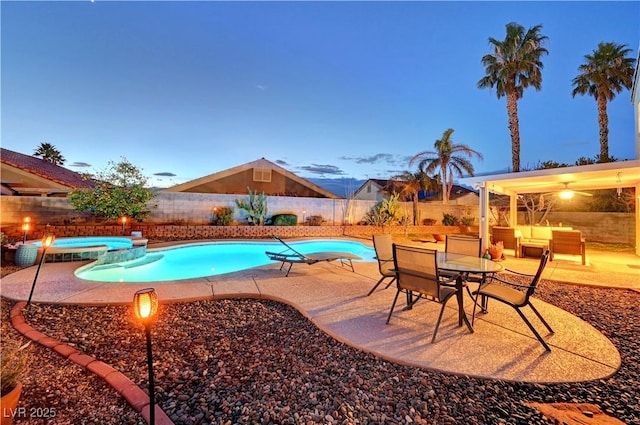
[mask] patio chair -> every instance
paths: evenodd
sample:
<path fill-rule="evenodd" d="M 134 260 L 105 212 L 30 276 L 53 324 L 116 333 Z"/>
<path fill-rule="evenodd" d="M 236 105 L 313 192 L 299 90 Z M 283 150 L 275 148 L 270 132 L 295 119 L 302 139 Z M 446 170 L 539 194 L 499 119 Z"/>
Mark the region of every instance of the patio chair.
<path fill-rule="evenodd" d="M 382 282 L 386 279 L 391 278 L 391 280 L 386 285 L 385 289 L 389 287 L 396 279 L 396 274 L 394 270 L 393 253 L 393 247 L 392 236 L 389 234 L 373 234 L 373 243 L 376 255 L 376 259 L 378 263 L 378 267 L 381 277 L 368 293 L 367 296 L 371 295 Z"/>
<path fill-rule="evenodd" d="M 288 262 L 289 266 L 287 269 L 285 277 L 288 277 L 290 271 L 294 263 L 302 263 L 311 265 L 323 261 L 329 262 L 332 261 L 339 260 L 343 266 L 347 265 L 354 271 L 352 260 L 362 260 L 362 257 L 356 255 L 351 253 L 343 252 L 318 252 L 307 254 L 303 254 L 293 248 L 277 236 L 276 235 L 272 235 L 274 239 L 275 239 L 286 247 L 286 250 L 277 253 L 275 252 L 266 251 L 265 253 L 271 260 L 282 262 L 280 269 L 281 271 Z"/>
<path fill-rule="evenodd" d="M 516 229 L 512 227 L 506 227 L 494 226 L 492 229 L 492 243 L 496 243 L 502 240 L 504 248 L 509 249 L 513 249 L 515 257 L 519 257 L 521 248 L 520 246 L 522 237 L 518 234 Z"/>
<path fill-rule="evenodd" d="M 580 255 L 582 259 L 582 265 L 586 265 L 586 242 L 579 230 L 552 230 L 552 238 L 549 242 L 550 256 L 550 261 L 554 260 L 554 254 L 559 254 Z"/>
<path fill-rule="evenodd" d="M 478 290 L 473 292 L 476 296 L 476 302 L 474 306 L 472 318 L 472 323 L 474 323 L 478 296 L 496 300 L 510 306 L 516 310 L 519 315 L 546 350 L 547 351 L 552 351 L 548 345 L 523 313 L 522 310 L 525 306 L 529 306 L 551 334 L 554 334 L 553 330 L 534 306 L 530 300 L 534 293 L 549 258 L 549 249 L 541 256 L 538 269 L 535 275 L 530 275 L 517 272 L 508 269 L 506 270 L 518 276 L 526 277 L 531 279 L 530 284 L 522 284 L 509 281 L 495 275 L 485 284 L 480 286 Z"/>
<path fill-rule="evenodd" d="M 482 247 L 482 238 L 477 238 L 451 235 L 447 235 L 445 243 L 445 252 L 448 253 L 465 255 L 477 257 L 481 257 Z M 465 282 L 470 281 L 480 283 L 484 281 L 484 276 L 480 274 L 472 274 L 466 273 L 462 276 Z M 455 277 L 455 273 L 448 271 L 441 271 L 441 276 L 451 277 Z M 465 284 L 470 295 L 472 295 L 467 285 Z"/>
<path fill-rule="evenodd" d="M 437 267 L 437 251 L 423 248 L 393 244 L 393 253 L 397 290 L 386 323 L 388 324 L 395 307 L 400 291 L 406 291 L 410 294 L 417 292 L 419 298 L 423 296 L 442 305 L 435 327 L 431 342 L 434 343 L 446 304 L 458 291 L 456 287 L 444 286 Z"/>

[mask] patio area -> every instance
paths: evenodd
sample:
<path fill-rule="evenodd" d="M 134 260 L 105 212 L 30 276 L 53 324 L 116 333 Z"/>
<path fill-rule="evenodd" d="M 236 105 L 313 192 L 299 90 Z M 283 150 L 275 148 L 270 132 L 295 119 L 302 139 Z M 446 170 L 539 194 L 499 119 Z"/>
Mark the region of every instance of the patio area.
<path fill-rule="evenodd" d="M 435 344 L 429 343 L 439 305 L 422 300 L 410 311 L 396 311 L 388 326 L 385 322 L 396 288 L 380 289 L 369 297 L 364 296 L 379 277 L 376 263 L 356 263 L 354 273 L 338 264 L 297 265 L 288 278 L 273 265 L 225 275 L 156 284 L 108 283 L 84 281 L 74 277 L 73 272 L 81 263 L 51 263 L 42 268 L 33 297 L 33 302 L 72 304 L 129 304 L 136 290 L 151 286 L 155 287 L 162 302 L 176 302 L 205 299 L 219 299 L 239 297 L 277 300 L 293 306 L 320 328 L 339 341 L 393 362 L 461 375 L 525 382 L 578 382 L 605 378 L 616 372 L 621 361 L 618 351 L 608 339 L 590 325 L 564 310 L 536 299 L 535 305 L 555 330 L 553 335 L 542 334 L 553 350 L 548 354 L 512 310 L 498 303 L 490 303 L 490 313 L 477 315 L 473 334 L 457 324 L 455 303 L 451 303 L 445 313 Z M 588 257 L 588 266 L 582 266 L 575 259 L 558 257 L 547 266 L 542 278 L 602 287 L 614 287 L 640 290 L 640 260 L 632 254 L 612 255 L 591 250 Z M 14 300 L 27 300 L 36 267 L 31 267 L 2 278 L 2 297 Z M 524 272 L 534 272 L 538 262 L 534 259 L 508 258 L 504 262 L 505 267 Z M 465 294 L 465 309 L 470 317 L 473 305 L 470 298 Z M 540 324 L 535 318 L 531 321 L 541 331 Z M 427 248 L 437 245 L 424 243 Z"/>

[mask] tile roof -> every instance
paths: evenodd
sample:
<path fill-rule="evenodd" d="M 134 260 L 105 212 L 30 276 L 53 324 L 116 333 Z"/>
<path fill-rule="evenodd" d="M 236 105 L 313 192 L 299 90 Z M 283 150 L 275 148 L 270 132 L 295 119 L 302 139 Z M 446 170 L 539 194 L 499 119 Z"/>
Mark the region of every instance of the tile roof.
<path fill-rule="evenodd" d="M 23 154 L 0 147 L 0 162 L 62 185 L 72 188 L 85 188 L 94 186 L 93 182 L 88 180 L 83 179 L 82 175 L 78 173 L 36 157 Z"/>

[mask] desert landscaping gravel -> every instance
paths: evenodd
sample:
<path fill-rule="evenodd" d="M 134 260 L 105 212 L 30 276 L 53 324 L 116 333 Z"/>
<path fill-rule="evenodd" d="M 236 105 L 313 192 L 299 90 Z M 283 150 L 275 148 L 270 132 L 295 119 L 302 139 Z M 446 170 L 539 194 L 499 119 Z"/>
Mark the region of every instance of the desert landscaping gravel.
<path fill-rule="evenodd" d="M 520 383 L 457 376 L 394 364 L 336 341 L 321 331 L 292 307 L 272 301 L 241 299 L 206 301 L 162 305 L 152 332 L 157 403 L 176 424 L 548 424 L 554 422 L 523 403 L 530 402 L 594 403 L 606 413 L 628 424 L 640 424 L 640 293 L 629 290 L 601 289 L 542 280 L 537 296 L 582 318 L 610 338 L 622 356 L 622 368 L 610 378 L 589 382 L 551 385 Z M 34 344 L 31 368 L 25 382 L 21 406 L 55 408 L 55 418 L 17 418 L 14 424 L 145 424 L 144 420 L 113 390 L 92 374 L 44 348 Z M 36 329 L 113 366 L 147 391 L 146 353 L 143 329 L 134 320 L 129 306 L 66 306 L 34 304 L 25 314 L 26 321 Z M 20 337 L 7 319 L 12 302 L 2 300 L 2 339 Z"/>

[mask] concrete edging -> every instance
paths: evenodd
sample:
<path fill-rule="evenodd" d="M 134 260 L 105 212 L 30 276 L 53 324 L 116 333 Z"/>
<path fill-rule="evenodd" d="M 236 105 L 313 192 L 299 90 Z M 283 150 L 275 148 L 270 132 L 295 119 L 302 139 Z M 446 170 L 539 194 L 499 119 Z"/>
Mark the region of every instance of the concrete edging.
<path fill-rule="evenodd" d="M 10 316 L 13 327 L 24 336 L 46 348 L 54 351 L 64 358 L 73 362 L 102 379 L 127 401 L 134 410 L 142 415 L 146 422 L 150 422 L 150 398 L 145 392 L 126 376 L 109 365 L 68 345 L 62 343 L 38 331 L 27 323 L 22 313 L 26 306 L 26 302 L 22 301 L 17 303 L 11 308 Z M 159 406 L 155 404 L 155 423 L 159 425 L 175 425 L 169 417 Z"/>

